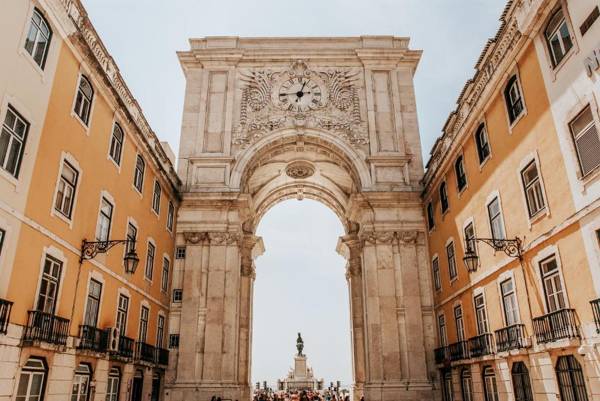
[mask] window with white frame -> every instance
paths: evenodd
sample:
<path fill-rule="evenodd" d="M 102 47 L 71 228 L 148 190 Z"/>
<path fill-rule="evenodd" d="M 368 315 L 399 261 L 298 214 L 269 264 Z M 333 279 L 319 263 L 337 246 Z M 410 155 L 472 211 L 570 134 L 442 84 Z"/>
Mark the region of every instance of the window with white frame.
<path fill-rule="evenodd" d="M 76 96 L 74 107 L 74 112 L 86 126 L 89 122 L 90 113 L 94 94 L 93 88 L 87 77 L 81 75 Z"/>
<path fill-rule="evenodd" d="M 112 367 L 108 375 L 106 401 L 118 401 L 119 392 L 120 386 L 120 370 L 116 367 Z"/>
<path fill-rule="evenodd" d="M 523 113 L 524 109 L 524 103 L 521 89 L 517 75 L 513 75 L 508 81 L 504 91 L 505 101 L 508 113 L 509 119 L 511 124 L 515 122 L 519 116 Z"/>
<path fill-rule="evenodd" d="M 446 251 L 448 263 L 448 268 L 450 279 L 452 280 L 457 277 L 457 270 L 455 253 L 455 249 L 454 242 L 452 241 L 447 245 L 446 246 Z"/>
<path fill-rule="evenodd" d="M 445 316 L 442 314 L 438 316 L 438 322 L 439 336 L 440 346 L 446 346 L 447 344 L 447 338 L 446 327 Z"/>
<path fill-rule="evenodd" d="M 16 178 L 18 178 L 20 167 L 24 152 L 28 132 L 29 128 L 29 124 L 10 104 L 7 109 L 0 136 L 0 167 Z"/>
<path fill-rule="evenodd" d="M 175 303 L 181 303 L 182 301 L 182 289 L 173 289 L 173 293 L 172 302 Z"/>
<path fill-rule="evenodd" d="M 170 264 L 169 260 L 165 256 L 163 259 L 162 273 L 161 282 L 161 291 L 166 292 L 168 291 L 168 284 L 169 276 Z"/>
<path fill-rule="evenodd" d="M 101 298 L 102 289 L 102 285 L 98 280 L 91 279 L 89 283 L 88 294 L 86 305 L 86 310 L 84 318 L 84 325 L 92 327 L 96 327 L 97 325 L 99 313 Z"/>
<path fill-rule="evenodd" d="M 539 262 L 548 314 L 549 313 L 566 308 L 566 297 L 561 278 L 558 264 L 555 254 Z"/>
<path fill-rule="evenodd" d="M 120 165 L 123 146 L 124 140 L 124 133 L 122 129 L 119 124 L 115 123 L 113 127 L 110 144 L 109 155 L 114 162 L 118 165 Z"/>
<path fill-rule="evenodd" d="M 55 205 L 55 210 L 67 218 L 71 219 L 72 211 L 75 198 L 78 176 L 78 171 L 68 162 L 65 159 L 62 164 L 62 168 L 56 192 Z"/>
<path fill-rule="evenodd" d="M 514 282 L 511 277 L 500 284 L 501 294 L 506 326 L 511 326 L 519 322 L 519 314 L 515 290 L 514 286 Z"/>
<path fill-rule="evenodd" d="M 484 391 L 485 401 L 499 401 L 495 373 L 492 367 L 486 366 L 483 370 L 483 377 Z"/>
<path fill-rule="evenodd" d="M 147 338 L 148 327 L 149 313 L 149 308 L 144 306 L 141 307 L 140 320 L 138 338 L 139 341 L 145 343 Z"/>
<path fill-rule="evenodd" d="M 478 335 L 481 335 L 489 332 L 487 314 L 484 295 L 480 294 L 474 297 L 474 304 L 475 310 L 476 320 Z"/>
<path fill-rule="evenodd" d="M 158 315 L 157 330 L 156 348 L 162 348 L 163 346 L 164 337 L 165 321 L 165 317 L 161 315 Z"/>
<path fill-rule="evenodd" d="M 440 184 L 439 191 L 441 207 L 442 214 L 446 212 L 448 210 L 449 206 L 449 202 L 447 192 L 446 182 L 445 181 Z"/>
<path fill-rule="evenodd" d="M 471 251 L 477 254 L 477 249 L 476 245 L 475 236 L 474 226 L 473 222 L 470 222 L 465 226 L 464 231 L 464 238 L 465 242 L 466 250 Z"/>
<path fill-rule="evenodd" d="M 457 341 L 464 341 L 465 339 L 464 321 L 463 318 L 462 305 L 458 305 L 454 307 L 454 313 L 456 332 L 457 337 Z"/>
<path fill-rule="evenodd" d="M 562 9 L 560 7 L 552 16 L 549 21 L 544 32 L 545 37 L 552 61 L 553 68 L 559 65 L 569 51 L 573 47 L 573 43 L 568 24 Z"/>
<path fill-rule="evenodd" d="M 546 208 L 544 196 L 536 161 L 532 160 L 521 172 L 522 182 L 527 204 L 528 212 L 530 218 L 535 216 Z"/>
<path fill-rule="evenodd" d="M 19 382 L 17 386 L 15 401 L 42 401 L 48 370 L 44 359 L 34 357 L 30 357 L 21 370 L 19 377 Z"/>
<path fill-rule="evenodd" d="M 476 145 L 478 156 L 479 163 L 481 164 L 490 157 L 490 146 L 486 129 L 484 124 L 480 124 L 475 134 Z"/>
<path fill-rule="evenodd" d="M 453 390 L 452 376 L 451 369 L 448 369 L 444 371 L 443 376 L 443 387 L 442 389 L 443 401 L 454 401 Z"/>
<path fill-rule="evenodd" d="M 52 37 L 52 31 L 47 21 L 38 9 L 34 9 L 25 43 L 25 49 L 32 57 L 35 62 L 42 70 L 44 69 L 46 60 Z"/>
<path fill-rule="evenodd" d="M 62 270 L 62 262 L 52 256 L 46 255 L 44 263 L 37 301 L 36 310 L 50 314 L 54 314 L 56 306 L 58 292 Z"/>
<path fill-rule="evenodd" d="M 153 196 L 152 205 L 152 209 L 158 214 L 160 211 L 161 191 L 161 187 L 158 181 L 155 181 L 154 184 Z"/>
<path fill-rule="evenodd" d="M 461 370 L 461 386 L 463 401 L 473 401 L 473 388 L 471 372 L 469 368 L 466 367 Z"/>
<path fill-rule="evenodd" d="M 463 190 L 466 187 L 467 183 L 467 178 L 465 169 L 463 156 L 461 156 L 463 155 L 459 156 L 455 162 L 455 171 L 457 183 L 457 188 L 459 192 Z"/>
<path fill-rule="evenodd" d="M 128 222 L 126 237 L 127 238 L 128 242 L 126 246 L 126 253 L 135 250 L 135 244 L 137 240 L 137 230 L 136 226 L 132 223 Z"/>
<path fill-rule="evenodd" d="M 585 383 L 586 379 L 581 365 L 573 355 L 563 355 L 558 358 L 555 369 L 560 393 L 560 399 L 567 401 L 588 401 L 588 397 Z"/>
<path fill-rule="evenodd" d="M 179 343 L 180 335 L 178 334 L 170 334 L 169 339 L 169 348 L 174 349 L 178 348 L 179 347 Z"/>
<path fill-rule="evenodd" d="M 145 163 L 141 155 L 137 155 L 135 168 L 134 173 L 134 187 L 142 194 L 144 177 L 145 167 Z"/>
<path fill-rule="evenodd" d="M 101 204 L 98 221 L 96 237 L 97 241 L 108 241 L 109 239 L 110 229 L 112 220 L 113 210 L 113 206 L 111 202 L 104 197 L 101 197 Z"/>
<path fill-rule="evenodd" d="M 186 247 L 184 246 L 179 246 L 181 247 L 176 247 L 176 259 L 185 259 L 186 255 Z"/>
<path fill-rule="evenodd" d="M 432 262 L 432 266 L 433 276 L 435 288 L 436 290 L 440 290 L 442 285 L 441 282 L 440 272 L 439 263 L 439 258 L 435 257 Z"/>
<path fill-rule="evenodd" d="M 170 200 L 168 206 L 167 222 L 166 226 L 168 231 L 172 232 L 174 224 L 174 206 L 172 202 Z"/>
<path fill-rule="evenodd" d="M 72 390 L 71 397 L 71 401 L 88 401 L 89 391 L 91 376 L 91 367 L 87 364 L 81 363 L 75 370 L 75 374 L 73 380 Z"/>
<path fill-rule="evenodd" d="M 585 176 L 596 169 L 600 164 L 600 134 L 593 117 L 591 107 L 588 105 L 581 113 L 572 120 L 569 124 L 577 154 L 582 175 Z"/>
<path fill-rule="evenodd" d="M 123 294 L 119 294 L 118 300 L 116 325 L 118 329 L 121 336 L 126 336 L 126 326 L 128 317 L 129 297 Z"/>
<path fill-rule="evenodd" d="M 503 220 L 500 205 L 499 199 L 496 195 L 492 200 L 487 206 L 492 238 L 495 239 L 505 239 L 505 233 Z"/>
<path fill-rule="evenodd" d="M 155 257 L 155 253 L 156 249 L 154 244 L 152 242 L 148 242 L 147 251 L 146 263 L 145 270 L 145 277 L 150 280 L 152 280 L 153 276 L 153 270 Z"/>

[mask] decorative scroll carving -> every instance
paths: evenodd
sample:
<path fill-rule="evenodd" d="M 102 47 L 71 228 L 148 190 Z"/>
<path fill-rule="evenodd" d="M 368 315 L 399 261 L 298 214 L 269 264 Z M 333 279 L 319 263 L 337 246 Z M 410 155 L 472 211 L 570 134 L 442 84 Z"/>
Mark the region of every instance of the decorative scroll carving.
<path fill-rule="evenodd" d="M 313 175 L 316 169 L 310 163 L 303 161 L 297 161 L 291 163 L 287 166 L 285 171 L 288 176 L 295 179 L 304 179 L 309 177 Z"/>
<path fill-rule="evenodd" d="M 416 244 L 418 236 L 418 232 L 416 231 L 400 231 L 402 232 L 398 232 L 398 237 L 402 243 L 407 244 Z"/>
<path fill-rule="evenodd" d="M 379 244 L 391 244 L 394 240 L 396 232 L 392 231 L 371 231 L 369 232 L 363 232 L 360 236 L 363 241 L 368 244 L 374 245 Z"/>
<path fill-rule="evenodd" d="M 239 234 L 235 233 L 221 232 L 208 232 L 208 236 L 211 245 L 219 246 L 222 245 L 228 245 L 239 244 L 240 238 Z"/>
<path fill-rule="evenodd" d="M 183 233 L 186 243 L 192 244 L 194 245 L 199 243 L 208 237 L 206 232 L 185 232 Z"/>
<path fill-rule="evenodd" d="M 348 277 L 359 277 L 362 273 L 362 242 L 359 237 L 355 234 L 350 234 L 345 236 L 341 237 L 342 241 L 347 247 L 349 252 L 348 259 L 346 275 Z"/>
<path fill-rule="evenodd" d="M 255 266 L 253 260 L 253 249 L 256 244 L 259 238 L 253 235 L 246 234 L 242 236 L 240 243 L 241 249 L 241 262 L 240 271 L 242 276 L 247 277 L 255 277 Z"/>
<path fill-rule="evenodd" d="M 233 142 L 245 148 L 270 132 L 278 129 L 299 127 L 318 128 L 334 133 L 355 146 L 368 144 L 367 124 L 361 119 L 360 103 L 357 84 L 360 71 L 347 69 L 327 69 L 319 71 L 311 70 L 303 60 L 297 60 L 288 69 L 276 70 L 252 70 L 241 74 L 245 86 L 242 90 L 239 121 L 234 130 Z M 320 101 L 309 110 L 305 111 L 292 110 L 284 107 L 277 95 L 279 85 L 283 82 L 298 77 L 306 77 L 319 84 L 323 93 Z"/>

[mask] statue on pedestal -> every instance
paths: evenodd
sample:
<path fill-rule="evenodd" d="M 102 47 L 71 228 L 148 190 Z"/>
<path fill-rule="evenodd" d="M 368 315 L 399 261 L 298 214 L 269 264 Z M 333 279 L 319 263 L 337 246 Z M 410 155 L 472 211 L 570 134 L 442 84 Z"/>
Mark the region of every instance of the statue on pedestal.
<path fill-rule="evenodd" d="M 300 333 L 298 333 L 298 337 L 296 343 L 296 347 L 298 351 L 298 356 L 303 356 L 303 354 L 302 352 L 304 347 L 304 343 Z"/>

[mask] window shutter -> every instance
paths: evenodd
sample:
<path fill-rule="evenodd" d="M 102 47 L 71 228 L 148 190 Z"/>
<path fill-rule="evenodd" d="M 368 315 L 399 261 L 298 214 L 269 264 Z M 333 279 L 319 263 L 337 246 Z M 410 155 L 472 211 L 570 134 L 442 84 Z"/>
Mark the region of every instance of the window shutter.
<path fill-rule="evenodd" d="M 583 175 L 586 175 L 599 165 L 600 165 L 600 139 L 598 135 L 598 131 L 596 126 L 593 123 L 589 128 L 575 139 L 575 142 L 579 156 L 581 166 Z"/>

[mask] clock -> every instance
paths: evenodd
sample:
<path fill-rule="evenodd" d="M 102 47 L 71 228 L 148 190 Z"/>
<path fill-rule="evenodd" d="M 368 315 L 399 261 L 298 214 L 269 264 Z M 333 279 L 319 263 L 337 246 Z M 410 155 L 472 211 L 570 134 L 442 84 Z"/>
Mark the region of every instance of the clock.
<path fill-rule="evenodd" d="M 305 112 L 319 108 L 323 106 L 322 100 L 323 92 L 320 84 L 315 80 L 305 76 L 293 77 L 285 81 L 279 86 L 279 90 L 277 95 L 278 103 L 282 109 L 294 112 Z"/>

